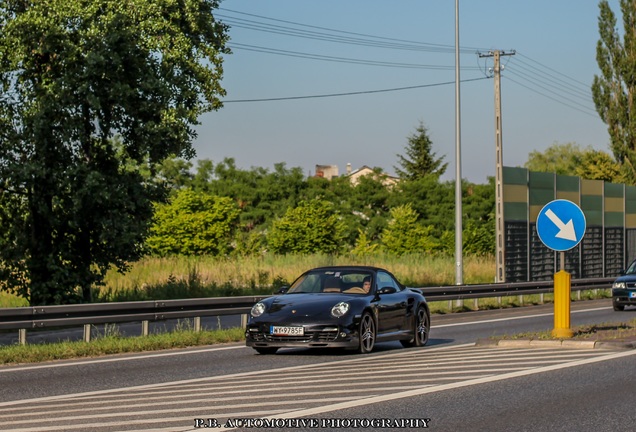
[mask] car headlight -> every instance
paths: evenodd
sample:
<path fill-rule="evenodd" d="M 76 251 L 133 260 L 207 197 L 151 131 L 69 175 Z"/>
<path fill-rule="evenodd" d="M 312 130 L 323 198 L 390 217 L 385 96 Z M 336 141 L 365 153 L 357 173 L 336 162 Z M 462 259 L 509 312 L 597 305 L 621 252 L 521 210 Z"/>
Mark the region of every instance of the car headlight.
<path fill-rule="evenodd" d="M 341 317 L 347 313 L 349 309 L 349 303 L 345 302 L 340 302 L 332 307 L 331 314 L 333 317 L 337 318 Z"/>
<path fill-rule="evenodd" d="M 262 302 L 257 302 L 252 308 L 250 313 L 252 317 L 257 317 L 261 315 L 265 312 L 266 308 L 265 304 Z"/>
<path fill-rule="evenodd" d="M 612 288 L 619 288 L 623 289 L 626 288 L 625 282 L 614 282 Z"/>

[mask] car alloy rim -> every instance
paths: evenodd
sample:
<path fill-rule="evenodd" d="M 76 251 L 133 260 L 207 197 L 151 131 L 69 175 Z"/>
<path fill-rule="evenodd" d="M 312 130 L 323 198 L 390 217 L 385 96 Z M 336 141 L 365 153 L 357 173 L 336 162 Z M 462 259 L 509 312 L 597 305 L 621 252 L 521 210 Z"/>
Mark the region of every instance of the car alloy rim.
<path fill-rule="evenodd" d="M 418 312 L 417 323 L 418 321 L 417 332 L 417 336 L 421 342 L 426 341 L 427 335 L 427 318 L 425 310 L 422 307 Z"/>
<path fill-rule="evenodd" d="M 362 344 L 366 350 L 370 350 L 373 346 L 374 342 L 373 321 L 370 315 L 365 315 L 362 325 Z"/>

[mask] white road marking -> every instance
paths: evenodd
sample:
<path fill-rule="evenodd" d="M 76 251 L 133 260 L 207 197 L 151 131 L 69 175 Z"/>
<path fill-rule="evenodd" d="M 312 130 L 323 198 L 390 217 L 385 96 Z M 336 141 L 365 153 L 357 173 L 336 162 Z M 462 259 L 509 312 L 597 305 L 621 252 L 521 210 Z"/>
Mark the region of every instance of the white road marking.
<path fill-rule="evenodd" d="M 263 374 L 264 370 L 253 370 L 255 371 L 243 372 L 219 376 L 215 376 L 204 378 L 196 378 L 192 379 L 158 383 L 129 387 L 124 387 L 71 394 L 65 394 L 36 398 L 0 402 L 0 407 L 16 405 L 24 403 L 49 401 L 54 400 L 61 400 L 85 396 L 100 395 L 125 391 L 150 389 L 155 388 L 174 385 L 185 385 L 193 383 L 200 383 L 206 381 L 216 381 L 229 378 L 244 377 Z M 474 343 L 439 347 L 434 347 L 426 349 L 425 354 L 437 351 L 442 351 L 473 346 Z M 268 370 L 269 373 L 275 373 L 293 370 L 306 369 L 308 365 L 297 365 Z M 358 358 L 345 360 L 339 360 L 320 364 L 320 366 L 333 364 L 360 363 L 362 359 Z M 389 353 L 381 357 L 384 358 L 395 355 L 403 355 L 404 351 L 400 351 L 395 353 Z M 378 356 L 368 356 L 362 360 L 370 361 L 374 361 Z M 243 345 L 239 347 L 245 348 Z"/>
<path fill-rule="evenodd" d="M 485 323 L 497 322 L 515 320 L 534 318 L 541 317 L 549 316 L 553 316 L 554 312 L 541 314 L 529 315 L 514 317 L 501 318 L 495 319 L 466 322 L 461 323 L 445 324 L 432 326 L 432 328 L 452 327 L 456 326 L 469 325 L 473 325 Z M 580 313 L 591 312 L 603 310 L 608 310 L 612 308 L 608 307 L 602 307 L 600 308 L 587 309 L 581 310 L 571 311 L 571 314 Z"/>
<path fill-rule="evenodd" d="M 624 357 L 632 355 L 636 355 L 636 350 L 629 350 L 631 351 L 615 353 L 604 356 L 591 358 L 567 363 L 522 370 L 499 375 L 490 376 L 466 381 L 462 381 L 438 386 L 428 387 L 361 399 L 324 406 L 292 411 L 281 415 L 278 414 L 264 417 L 268 419 L 285 418 L 285 419 L 306 417 L 329 412 L 383 402 L 431 393 L 474 385 L 498 381 L 562 369 Z M 237 428 L 218 428 L 217 431 L 232 430 Z M 191 429 L 187 432 L 192 432 L 197 431 L 197 429 Z"/>

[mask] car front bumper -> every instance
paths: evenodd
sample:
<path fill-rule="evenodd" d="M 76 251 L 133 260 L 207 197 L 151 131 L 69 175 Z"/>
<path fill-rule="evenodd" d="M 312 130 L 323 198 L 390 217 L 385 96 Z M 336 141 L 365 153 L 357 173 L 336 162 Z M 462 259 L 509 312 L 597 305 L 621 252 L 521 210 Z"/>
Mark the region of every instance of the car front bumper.
<path fill-rule="evenodd" d="M 636 306 L 636 289 L 618 288 L 612 288 L 612 295 L 613 303 L 617 305 L 626 306 L 632 305 Z"/>
<path fill-rule="evenodd" d="M 245 334 L 246 340 L 246 346 L 256 348 L 355 348 L 359 346 L 359 341 L 358 332 L 349 328 L 340 325 L 328 324 L 302 325 L 303 329 L 303 335 L 276 335 L 270 333 L 271 323 L 254 323 L 247 326 Z"/>

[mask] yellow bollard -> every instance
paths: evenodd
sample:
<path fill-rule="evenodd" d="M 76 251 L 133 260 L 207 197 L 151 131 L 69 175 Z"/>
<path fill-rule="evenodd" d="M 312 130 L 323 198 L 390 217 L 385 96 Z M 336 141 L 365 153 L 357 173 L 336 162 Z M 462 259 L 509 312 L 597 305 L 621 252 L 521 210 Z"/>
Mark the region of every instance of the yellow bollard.
<path fill-rule="evenodd" d="M 571 276 L 568 272 L 561 270 L 555 274 L 554 279 L 554 328 L 551 335 L 556 338 L 570 338 L 573 336 L 573 332 L 570 328 L 570 308 Z"/>

